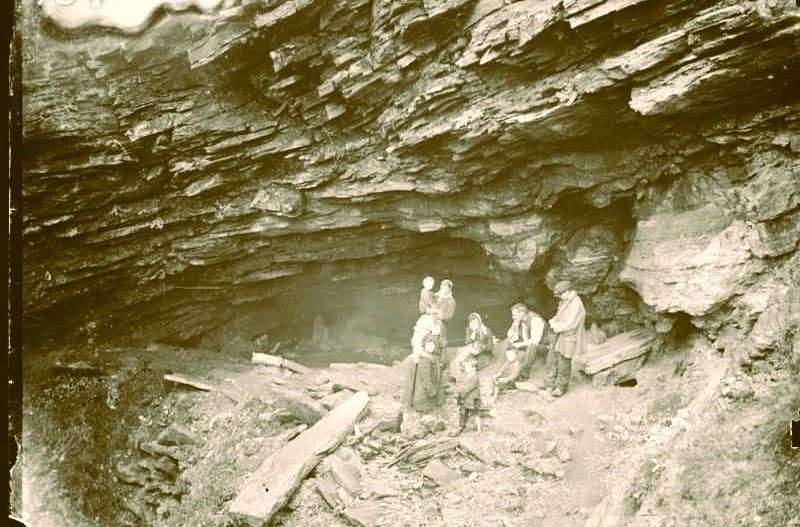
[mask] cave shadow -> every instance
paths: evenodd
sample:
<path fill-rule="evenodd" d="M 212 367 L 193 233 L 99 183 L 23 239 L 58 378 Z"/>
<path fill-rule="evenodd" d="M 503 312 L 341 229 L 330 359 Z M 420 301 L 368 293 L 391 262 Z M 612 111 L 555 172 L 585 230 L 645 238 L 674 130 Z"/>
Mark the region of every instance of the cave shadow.
<path fill-rule="evenodd" d="M 281 341 L 280 353 L 296 354 L 296 361 L 315 356 L 313 362 L 367 362 L 390 363 L 408 353 L 413 326 L 419 316 L 418 301 L 423 278 L 429 275 L 436 279 L 436 288 L 445 277 L 453 282 L 456 311 L 448 326 L 449 345 L 462 344 L 469 314 L 477 311 L 499 339 L 503 337 L 510 323 L 510 306 L 522 301 L 546 317 L 554 311 L 554 299 L 542 280 L 523 273 L 509 280 L 499 280 L 488 257 L 480 245 L 474 241 L 432 236 L 432 243 L 400 254 L 390 254 L 337 265 L 336 262 L 293 278 L 279 299 L 242 305 L 226 324 L 204 336 L 200 347 L 224 347 L 224 341 L 238 336 L 251 343 L 266 334 L 270 343 Z M 316 317 L 321 317 L 332 340 L 336 341 L 333 348 L 323 352 L 324 360 L 318 361 L 319 350 L 312 341 Z"/>

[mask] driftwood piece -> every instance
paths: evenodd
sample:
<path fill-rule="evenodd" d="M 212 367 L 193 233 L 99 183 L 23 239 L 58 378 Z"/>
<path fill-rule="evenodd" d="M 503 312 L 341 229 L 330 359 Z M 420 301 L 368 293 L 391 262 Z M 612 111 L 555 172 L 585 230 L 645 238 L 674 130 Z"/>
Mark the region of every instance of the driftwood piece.
<path fill-rule="evenodd" d="M 165 374 L 163 378 L 165 380 L 173 383 L 191 387 L 203 391 L 209 391 L 221 393 L 235 402 L 238 402 L 238 399 L 226 391 L 218 387 L 199 380 L 182 375 L 174 374 Z"/>
<path fill-rule="evenodd" d="M 299 374 L 312 376 L 315 372 L 314 370 L 303 365 L 280 356 L 265 353 L 253 352 L 251 358 L 251 363 L 271 366 L 286 369 Z"/>
<path fill-rule="evenodd" d="M 594 374 L 591 378 L 593 386 L 603 386 L 617 384 L 634 378 L 636 373 L 644 363 L 646 359 L 646 355 L 641 355 L 632 359 L 624 361 Z"/>
<path fill-rule="evenodd" d="M 350 432 L 366 408 L 369 398 L 366 392 L 358 392 L 292 441 L 267 458 L 258 469 L 247 478 L 229 507 L 230 512 L 242 518 L 252 525 L 266 525 L 276 512 L 285 505 L 310 471 L 314 469 L 326 454 L 336 449 Z"/>
<path fill-rule="evenodd" d="M 189 378 L 188 377 L 176 374 L 165 374 L 163 378 L 164 380 L 179 384 L 185 385 L 204 391 L 217 391 L 216 387 L 205 382 Z"/>
<path fill-rule="evenodd" d="M 640 356 L 647 352 L 654 338 L 653 334 L 642 331 L 633 331 L 618 335 L 593 348 L 584 360 L 583 370 L 586 374 L 591 375 L 620 363 Z"/>

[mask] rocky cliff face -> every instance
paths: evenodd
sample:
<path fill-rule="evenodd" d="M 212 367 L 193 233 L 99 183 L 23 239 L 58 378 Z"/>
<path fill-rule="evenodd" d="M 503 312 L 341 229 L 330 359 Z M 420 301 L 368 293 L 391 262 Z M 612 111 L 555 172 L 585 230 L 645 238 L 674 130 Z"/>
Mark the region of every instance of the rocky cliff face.
<path fill-rule="evenodd" d="M 276 303 L 285 289 L 310 282 L 426 266 L 450 270 L 447 247 L 467 247 L 473 270 L 524 290 L 567 277 L 587 296 L 591 318 L 617 331 L 631 324 L 650 324 L 667 333 L 676 319 L 689 319 L 723 347 L 739 347 L 754 326 L 747 349 L 768 348 L 793 321 L 785 306 L 797 306 L 800 223 L 800 10 L 794 1 L 578 0 L 246 0 L 227 2 L 208 12 L 161 13 L 136 34 L 88 26 L 65 29 L 30 1 L 24 6 L 24 232 L 26 338 L 32 346 L 76 337 L 187 340 L 227 321 L 236 313 Z"/>

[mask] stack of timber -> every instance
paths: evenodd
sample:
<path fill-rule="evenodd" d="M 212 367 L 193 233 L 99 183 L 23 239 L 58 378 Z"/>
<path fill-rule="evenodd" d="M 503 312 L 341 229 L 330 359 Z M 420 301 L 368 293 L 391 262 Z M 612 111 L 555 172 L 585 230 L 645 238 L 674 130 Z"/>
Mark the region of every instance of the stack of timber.
<path fill-rule="evenodd" d="M 637 371 L 644 363 L 651 345 L 655 337 L 654 333 L 643 330 L 636 330 L 617 335 L 600 344 L 588 344 L 586 355 L 576 362 L 578 369 L 591 376 L 594 386 L 617 384 L 632 379 Z"/>

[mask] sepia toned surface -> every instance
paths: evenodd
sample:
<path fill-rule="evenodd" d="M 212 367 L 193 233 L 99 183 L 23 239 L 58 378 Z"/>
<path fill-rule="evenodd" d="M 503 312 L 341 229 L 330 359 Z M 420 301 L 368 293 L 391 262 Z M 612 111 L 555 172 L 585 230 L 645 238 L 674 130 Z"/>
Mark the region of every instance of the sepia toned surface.
<path fill-rule="evenodd" d="M 113 11 L 114 2 L 24 2 L 17 23 L 23 39 L 25 425 L 27 509 L 56 524 L 226 525 L 237 486 L 271 455 L 361 389 L 370 395 L 367 415 L 344 443 L 363 481 L 356 497 L 321 463 L 277 516 L 282 524 L 487 525 L 785 525 L 792 519 L 787 502 L 799 480 L 796 454 L 786 447 L 785 424 L 800 402 L 797 381 L 800 272 L 800 10 L 794 1 L 506 0 L 295 0 L 143 3 L 129 17 Z M 425 275 L 452 279 L 458 306 L 448 332 L 451 347 L 460 345 L 468 313 L 478 311 L 500 338 L 510 323 L 508 307 L 521 300 L 548 319 L 556 310 L 551 288 L 569 279 L 584 302 L 597 356 L 562 399 L 539 393 L 545 360 L 534 361 L 532 385 L 500 394 L 476 441 L 498 464 L 454 446 L 418 463 L 392 460 L 420 441 L 445 439 L 445 430 L 410 413 L 396 425 L 420 283 Z M 144 447 L 175 423 L 203 439 L 178 446 Z M 250 363 L 253 352 L 286 357 L 299 366 L 261 364 Z M 642 343 L 601 346 L 633 335 Z M 449 396 L 440 419 L 447 421 L 455 403 Z M 175 387 L 175 376 L 206 391 Z"/>

